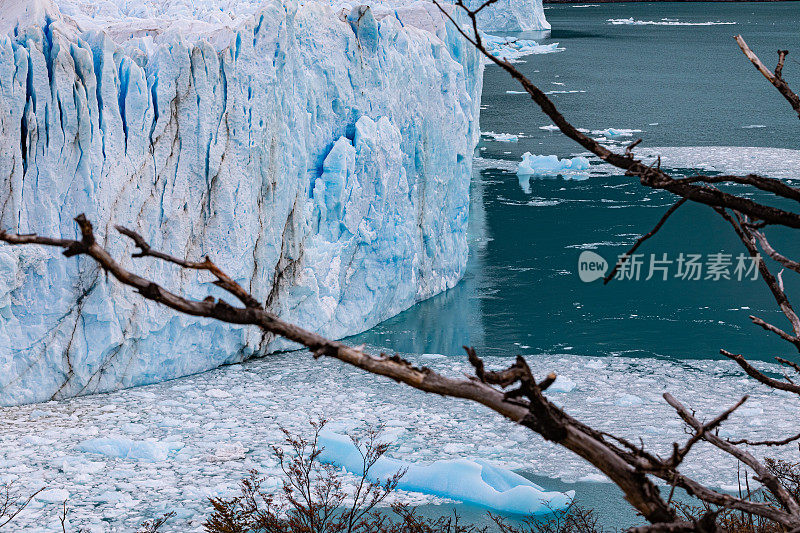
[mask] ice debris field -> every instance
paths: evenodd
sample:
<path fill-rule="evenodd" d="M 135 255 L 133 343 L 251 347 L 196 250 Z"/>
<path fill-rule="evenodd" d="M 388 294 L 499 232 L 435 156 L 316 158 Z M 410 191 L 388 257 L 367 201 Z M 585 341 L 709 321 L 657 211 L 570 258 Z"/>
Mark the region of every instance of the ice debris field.
<path fill-rule="evenodd" d="M 4 481 L 15 480 L 20 489 L 48 488 L 19 518 L 18 527 L 30 532 L 61 530 L 56 518 L 62 502 L 67 499 L 72 527 L 85 527 L 94 532 L 131 531 L 143 520 L 173 509 L 177 512 L 165 531 L 201 531 L 201 522 L 208 512 L 207 496 L 236 494 L 238 480 L 255 468 L 267 477 L 267 489 L 277 491 L 280 473 L 269 448 L 283 439 L 278 427 L 309 435 L 308 420 L 319 417 L 330 419 L 329 429 L 339 435 L 382 422 L 394 443 L 388 455 L 406 465 L 426 465 L 438 460 L 465 461 L 572 481 L 600 481 L 605 478 L 581 459 L 474 404 L 427 395 L 325 359 L 315 361 L 305 352 L 277 355 L 173 381 L 91 397 L 83 397 L 35 405 L 2 408 L 5 429 L 0 434 L 0 467 Z M 668 390 L 707 419 L 748 393 L 751 399 L 722 427 L 721 435 L 755 439 L 794 431 L 800 399 L 761 387 L 748 378 L 731 362 L 582 357 L 573 355 L 527 356 L 537 376 L 553 370 L 565 379 L 547 395 L 577 418 L 602 431 L 615 431 L 628 438 L 643 438 L 648 450 L 668 454 L 673 441 L 685 440 L 684 426 L 660 396 Z M 684 472 L 714 486 L 735 490 L 737 475 L 736 461 L 700 444 L 689 458 Z M 412 361 L 451 375 L 462 375 L 470 369 L 464 357 L 429 354 L 411 357 Z M 414 504 L 443 503 L 442 498 L 403 490 L 396 497 Z M 751 449 L 756 454 L 792 460 L 797 448 Z M 496 490 L 513 478 L 504 472 L 485 481 Z M 488 357 L 487 364 L 495 368 L 508 362 Z M 465 467 L 464 475 L 478 476 Z M 426 482 L 424 466 L 419 476 Z M 448 489 L 437 493 L 456 495 Z"/>

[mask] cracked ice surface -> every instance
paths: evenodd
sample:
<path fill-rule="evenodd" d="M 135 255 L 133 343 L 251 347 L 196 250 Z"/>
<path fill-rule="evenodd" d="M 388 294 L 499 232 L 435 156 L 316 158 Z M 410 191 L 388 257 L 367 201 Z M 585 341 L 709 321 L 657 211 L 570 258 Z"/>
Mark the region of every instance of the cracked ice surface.
<path fill-rule="evenodd" d="M 272 311 L 293 322 L 334 338 L 361 332 L 458 282 L 467 260 L 468 191 L 473 150 L 477 141 L 482 67 L 476 53 L 431 4 L 413 3 L 374 15 L 365 5 L 341 12 L 325 2 L 243 2 L 241 13 L 229 21 L 232 3 L 161 2 L 30 0 L 18 3 L 4 2 L 0 24 L 10 33 L 0 36 L 0 225 L 8 230 L 74 238 L 73 216 L 85 211 L 113 255 L 137 272 L 189 297 L 223 296 L 206 278 L 146 259 L 131 263 L 131 245 L 114 234 L 113 223 L 125 224 L 143 233 L 153 246 L 189 259 L 209 255 Z M 86 258 L 64 260 L 55 250 L 0 247 L 0 406 L 117 389 L 187 375 L 287 346 L 255 330 L 176 315 L 105 279 Z"/>
<path fill-rule="evenodd" d="M 72 525 L 96 531 L 131 531 L 143 520 L 175 508 L 179 515 L 169 523 L 168 531 L 199 531 L 208 507 L 204 497 L 234 493 L 239 478 L 255 467 L 268 477 L 267 487 L 277 491 L 278 471 L 268 447 L 281 441 L 279 426 L 308 435 L 308 418 L 327 417 L 337 433 L 383 422 L 395 444 L 389 456 L 412 462 L 465 458 L 566 480 L 603 480 L 602 476 L 578 457 L 472 403 L 428 395 L 325 359 L 315 361 L 305 352 L 276 355 L 169 382 L 102 395 L 0 409 L 4 424 L 0 437 L 0 467 L 4 480 L 15 479 L 20 490 L 47 486 L 49 492 L 22 515 L 16 527 L 30 532 L 60 530 L 57 520 L 61 501 L 68 497 Z M 758 439 L 794 434 L 800 399 L 755 384 L 730 361 L 594 358 L 571 355 L 540 355 L 527 357 L 537 376 L 554 370 L 564 378 L 563 384 L 547 395 L 589 426 L 635 440 L 641 435 L 648 450 L 667 455 L 673 441 L 685 442 L 684 427 L 660 396 L 667 390 L 707 420 L 748 393 L 751 399 L 722 426 L 721 436 Z M 736 488 L 737 462 L 702 443 L 693 449 L 682 472 L 715 487 Z M 428 355 L 413 357 L 414 362 L 456 377 L 470 371 L 465 358 Z M 794 460 L 797 448 L 789 447 L 750 450 L 757 455 Z M 418 494 L 404 492 L 397 497 L 417 504 L 438 501 Z M 492 368 L 508 364 L 508 359 L 487 358 Z M 775 369 L 774 365 L 758 364 L 760 368 Z"/>

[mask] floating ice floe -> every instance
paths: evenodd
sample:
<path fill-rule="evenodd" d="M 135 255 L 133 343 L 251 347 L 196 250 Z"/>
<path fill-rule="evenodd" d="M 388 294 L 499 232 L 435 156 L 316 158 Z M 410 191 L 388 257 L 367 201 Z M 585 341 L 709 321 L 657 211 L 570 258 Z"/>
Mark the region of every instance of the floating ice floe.
<path fill-rule="evenodd" d="M 734 25 L 738 22 L 706 21 L 708 22 L 685 22 L 675 19 L 664 18 L 658 21 L 636 20 L 632 18 L 610 19 L 606 21 L 613 25 L 644 25 L 667 26 L 703 26 L 726 25 Z"/>
<path fill-rule="evenodd" d="M 549 95 L 566 94 L 573 94 L 584 93 L 587 91 L 583 90 L 552 90 L 551 91 L 547 91 L 543 94 Z"/>
<path fill-rule="evenodd" d="M 482 37 L 489 52 L 497 58 L 513 62 L 525 56 L 539 54 L 544 54 L 556 52 L 564 50 L 564 48 L 559 48 L 558 43 L 552 43 L 543 45 L 533 40 L 528 40 L 496 36 L 483 33 Z"/>
<path fill-rule="evenodd" d="M 62 489 L 49 489 L 41 492 L 35 496 L 35 499 L 43 502 L 52 503 L 61 503 L 66 501 L 69 499 L 70 495 L 69 491 Z"/>
<path fill-rule="evenodd" d="M 371 481 L 381 483 L 400 472 L 404 472 L 398 483 L 398 489 L 421 492 L 477 505 L 501 512 L 523 515 L 543 514 L 566 508 L 571 502 L 575 493 L 548 492 L 540 486 L 509 470 L 493 466 L 484 461 L 461 459 L 435 461 L 429 464 L 422 464 L 403 461 L 383 456 L 373 465 L 367 475 Z M 323 449 L 319 457 L 321 461 L 339 466 L 356 475 L 363 475 L 363 456 L 348 436 L 326 431 L 320 435 L 319 444 Z"/>
<path fill-rule="evenodd" d="M 627 129 L 609 128 L 599 130 L 594 130 L 590 132 L 594 135 L 601 135 L 612 138 L 619 137 L 629 137 L 636 133 L 640 133 L 644 130 L 636 129 Z"/>
<path fill-rule="evenodd" d="M 510 469 L 568 481 L 587 481 L 594 470 L 587 462 L 526 429 L 469 402 L 433 397 L 386 379 L 376 377 L 332 360 L 314 360 L 305 354 L 285 353 L 173 381 L 106 394 L 24 406 L 0 408 L 4 423 L 0 449 L 0 482 L 15 480 L 16 489 L 30 494 L 41 488 L 68 490 L 72 530 L 107 531 L 136 531 L 142 521 L 176 508 L 178 515 L 163 527 L 165 533 L 200 531 L 209 512 L 208 495 L 231 497 L 239 493 L 238 481 L 254 468 L 266 479 L 265 491 L 278 495 L 281 472 L 270 449 L 285 438 L 278 428 L 283 426 L 294 434 L 309 436 L 308 418 L 330 419 L 329 429 L 341 434 L 382 423 L 393 430 L 393 453 L 410 463 L 424 464 L 453 458 L 445 449 Z M 666 455 L 685 436 L 683 423 L 660 395 L 670 390 L 704 417 L 717 415 L 720 405 L 731 405 L 748 393 L 750 407 L 761 407 L 763 414 L 748 417 L 736 411 L 720 430 L 721 437 L 763 440 L 796 431 L 800 399 L 748 380 L 733 361 L 581 356 L 550 353 L 526 356 L 534 374 L 541 377 L 552 371 L 577 383 L 570 393 L 545 392 L 581 422 L 634 441 L 642 436 L 647 448 Z M 185 446 L 158 462 L 106 456 L 76 451 L 78 444 L 101 435 L 119 435 L 132 440 L 182 441 Z M 684 465 L 686 475 L 712 487 L 736 486 L 737 460 L 708 446 L 695 448 Z M 27 533 L 52 533 L 50 518 L 59 516 L 61 502 L 41 502 L 16 519 L 17 530 Z M 424 356 L 402 353 L 416 365 L 423 365 L 449 376 L 460 377 L 474 370 L 465 358 L 428 353 Z M 396 491 L 392 502 L 420 505 L 443 503 L 438 497 L 417 492 Z M 796 461 L 797 447 L 791 446 L 752 450 L 753 455 Z M 624 406 L 615 403 L 621 394 L 638 395 L 644 405 Z M 486 355 L 487 369 L 508 366 L 508 358 Z M 210 402 L 206 393 L 213 389 L 230 391 L 232 396 Z M 761 371 L 781 372 L 778 365 L 754 361 Z M 463 327 L 447 328 L 454 340 L 463 341 Z M 292 380 L 268 381 L 276 371 L 291 374 Z M 226 446 L 239 441 L 249 448 L 242 459 L 238 449 Z M 525 354 L 534 351 L 521 344 Z M 745 318 L 753 310 L 741 310 Z M 44 439 L 25 439 L 34 434 Z M 377 378 L 381 393 L 375 394 Z"/>
<path fill-rule="evenodd" d="M 636 154 L 639 158 L 652 159 L 659 155 L 662 159 L 662 167 L 674 169 L 690 169 L 708 172 L 741 173 L 755 173 L 781 179 L 800 179 L 800 150 L 779 148 L 758 147 L 698 146 L 696 147 L 658 147 L 637 149 Z"/>
<path fill-rule="evenodd" d="M 500 142 L 518 142 L 519 136 L 514 134 L 504 133 L 497 133 L 490 131 L 487 132 L 481 132 L 481 135 L 489 138 L 495 141 Z"/>
<path fill-rule="evenodd" d="M 548 387 L 547 391 L 553 393 L 568 393 L 572 391 L 576 387 L 576 383 L 570 379 L 562 375 L 558 375 L 554 383 Z"/>
<path fill-rule="evenodd" d="M 103 455 L 115 458 L 140 460 L 154 462 L 163 461 L 173 452 L 179 450 L 183 447 L 183 443 L 179 441 L 161 441 L 153 439 L 139 440 L 134 440 L 122 437 L 104 437 L 83 441 L 77 446 L 78 450 L 88 453 Z"/>
<path fill-rule="evenodd" d="M 521 176 L 538 177 L 551 177 L 562 176 L 566 178 L 579 179 L 587 177 L 586 171 L 590 166 L 589 159 L 580 156 L 570 159 L 569 158 L 561 159 L 554 155 L 537 155 L 526 152 L 523 156 L 522 162 L 518 165 L 517 175 Z"/>

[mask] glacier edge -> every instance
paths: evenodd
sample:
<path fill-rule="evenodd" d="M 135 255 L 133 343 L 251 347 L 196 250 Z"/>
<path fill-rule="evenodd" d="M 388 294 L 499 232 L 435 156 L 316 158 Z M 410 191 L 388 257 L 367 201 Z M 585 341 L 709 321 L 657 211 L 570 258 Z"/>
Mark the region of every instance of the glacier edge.
<path fill-rule="evenodd" d="M 458 283 L 466 266 L 471 157 L 477 140 L 483 66 L 478 56 L 431 3 L 414 2 L 392 8 L 355 6 L 347 17 L 328 3 L 268 0 L 233 25 L 168 20 L 155 29 L 146 22 L 100 26 L 75 9 L 81 0 L 29 0 L 25 4 L 31 23 L 23 27 L 18 19 L 0 18 L 6 34 L 0 36 L 0 139 L 0 225 L 8 230 L 74 238 L 73 216 L 84 211 L 111 253 L 127 267 L 189 297 L 224 296 L 209 280 L 148 259 L 130 260 L 131 244 L 114 233 L 113 224 L 130 225 L 155 247 L 188 259 L 207 255 L 280 317 L 335 339 L 358 333 Z M 256 330 L 173 313 L 106 279 L 88 258 L 65 259 L 52 249 L 0 247 L 0 405 L 27 403 L 111 390 L 176 378 L 293 346 Z"/>

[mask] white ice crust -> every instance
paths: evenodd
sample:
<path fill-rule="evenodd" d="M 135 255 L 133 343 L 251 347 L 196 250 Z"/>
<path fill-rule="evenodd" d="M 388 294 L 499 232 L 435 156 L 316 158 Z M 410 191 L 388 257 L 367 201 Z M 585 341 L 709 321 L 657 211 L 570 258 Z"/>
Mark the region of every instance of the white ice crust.
<path fill-rule="evenodd" d="M 125 224 L 142 233 L 153 246 L 185 258 L 210 256 L 272 311 L 286 319 L 333 338 L 360 332 L 455 284 L 464 272 L 467 256 L 468 191 L 473 150 L 477 141 L 482 67 L 475 51 L 461 38 L 433 4 L 414 1 L 394 8 L 334 5 L 325 2 L 171 1 L 3 0 L 0 5 L 3 34 L 0 38 L 0 228 L 75 238 L 74 216 L 83 211 L 95 224 L 98 237 L 124 265 L 180 293 L 201 299 L 210 294 L 230 300 L 204 277 L 146 259 L 131 260 L 132 245 L 114 232 L 113 224 Z M 87 258 L 65 259 L 54 249 L 0 247 L 0 404 L 17 404 L 116 389 L 187 375 L 287 347 L 285 343 L 248 328 L 177 315 L 106 279 Z"/>

